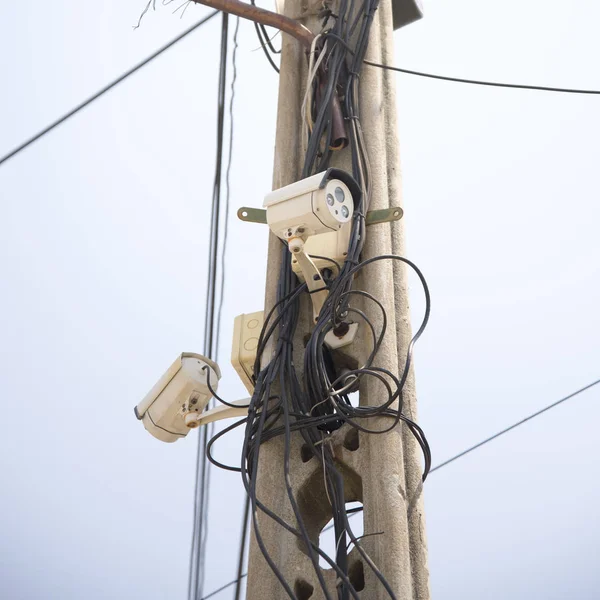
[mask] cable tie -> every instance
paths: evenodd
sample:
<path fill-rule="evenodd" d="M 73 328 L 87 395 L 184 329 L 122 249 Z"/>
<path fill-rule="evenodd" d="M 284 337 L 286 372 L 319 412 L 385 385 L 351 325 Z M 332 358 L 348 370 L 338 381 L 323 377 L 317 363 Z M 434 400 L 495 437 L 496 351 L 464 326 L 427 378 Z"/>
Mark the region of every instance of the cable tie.
<path fill-rule="evenodd" d="M 321 291 L 328 290 L 329 288 L 329 286 L 324 286 L 324 287 L 314 290 L 309 290 L 308 293 L 310 295 L 314 293 L 320 292 Z"/>

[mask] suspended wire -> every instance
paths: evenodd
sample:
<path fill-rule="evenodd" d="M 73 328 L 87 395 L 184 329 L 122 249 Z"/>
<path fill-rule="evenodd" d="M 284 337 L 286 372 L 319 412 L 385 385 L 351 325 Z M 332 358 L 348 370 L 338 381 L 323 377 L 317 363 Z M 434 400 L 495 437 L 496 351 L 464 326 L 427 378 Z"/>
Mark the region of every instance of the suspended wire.
<path fill-rule="evenodd" d="M 160 48 L 155 52 L 102 88 L 92 96 L 85 100 L 27 140 L 0 158 L 0 165 L 16 155 L 90 104 L 144 66 L 211 19 L 220 11 L 215 11 Z M 591 90 L 514 84 L 465 79 L 432 74 L 385 65 L 364 60 L 365 64 L 376 67 L 413 75 L 447 81 L 487 86 L 555 92 L 562 93 L 585 94 L 595 95 L 600 94 L 600 90 Z M 267 35 L 265 40 L 257 24 L 256 26 L 258 37 L 260 41 L 260 47 L 264 50 L 269 61 L 274 70 L 279 74 L 279 69 L 273 60 L 268 47 L 272 48 L 271 52 L 280 54 L 281 50 L 274 49 Z"/>
<path fill-rule="evenodd" d="M 352 515 L 345 510 L 344 480 L 323 437 L 346 423 L 357 430 L 372 434 L 384 433 L 404 422 L 421 447 L 425 458 L 424 480 L 430 468 L 431 454 L 422 430 L 402 413 L 402 391 L 409 371 L 413 346 L 425 327 L 429 313 L 429 293 L 423 276 L 413 263 L 400 256 L 380 256 L 361 263 L 360 258 L 365 236 L 365 217 L 370 201 L 370 168 L 359 117 L 358 94 L 360 68 L 363 62 L 376 67 L 432 78 L 473 84 L 559 92 L 599 94 L 595 91 L 495 83 L 438 76 L 364 61 L 370 29 L 379 0 L 362 0 L 361 6 L 355 6 L 355 0 L 342 0 L 333 28 L 322 32 L 322 45 L 312 50 L 324 59 L 326 39 L 337 42 L 327 49 L 326 68 L 310 78 L 312 104 L 306 107 L 310 127 L 302 177 L 327 169 L 333 152 L 339 148 L 331 124 L 337 106 L 348 126 L 352 174 L 362 193 L 357 202 L 346 260 L 334 278 L 328 278 L 329 295 L 306 346 L 303 383 L 299 381 L 292 359 L 292 341 L 298 320 L 300 294 L 306 292 L 306 286 L 299 285 L 291 270 L 287 248 L 282 248 L 283 258 L 277 297 L 278 315 L 270 325 L 267 318 L 259 341 L 258 365 L 269 340 L 278 326 L 275 356 L 264 369 L 255 368 L 256 387 L 249 408 L 244 444 L 244 460 L 241 466 L 242 479 L 249 498 L 256 542 L 288 597 L 296 597 L 269 554 L 258 529 L 257 509 L 295 535 L 306 548 L 325 598 L 331 599 L 318 563 L 319 557 L 324 559 L 337 574 L 339 600 L 359 599 L 348 577 L 348 549 L 352 544 L 392 599 L 394 594 L 382 574 L 358 542 L 347 521 Z M 355 273 L 377 260 L 399 260 L 413 268 L 421 280 L 426 298 L 426 311 L 422 325 L 409 345 L 403 370 L 399 376 L 372 364 L 385 334 L 387 318 L 380 302 L 366 291 L 352 289 Z M 290 484 L 290 441 L 292 432 L 300 432 L 310 451 L 323 463 L 325 490 L 330 501 L 337 544 L 336 557 L 330 558 L 311 541 Z M 361 318 L 373 334 L 373 351 L 363 367 L 349 373 L 355 383 L 367 376 L 381 381 L 388 393 L 380 406 L 353 407 L 348 398 L 347 373 L 340 377 L 335 371 L 331 357 L 323 342 L 325 335 L 351 313 Z M 219 94 L 217 161 L 213 194 L 204 349 L 205 355 L 215 357 L 223 298 L 225 247 L 221 256 L 221 288 L 215 337 L 215 309 L 222 166 L 228 19 L 223 13 Z M 220 435 L 212 437 L 212 426 L 201 428 L 198 442 L 193 529 L 188 595 L 191 600 L 201 598 L 203 589 L 210 472 L 210 446 Z M 256 496 L 258 460 L 261 443 L 283 435 L 285 485 L 297 526 L 291 526 L 261 503 Z M 0 160 L 1 164 L 53 129 L 214 16 L 216 11 Z M 365 313 L 351 305 L 351 299 L 360 294 L 383 310 L 383 326 L 378 333 Z M 358 421 L 378 415 L 390 419 L 390 427 L 377 431 L 365 428 Z M 436 470 L 552 407 L 552 405 L 438 466 Z M 261 45 L 275 68 L 268 49 L 275 52 L 264 28 L 256 27 Z M 226 210 L 229 204 L 229 171 L 231 166 L 233 126 L 230 136 Z M 238 20 L 236 27 L 234 55 L 234 73 L 230 111 L 232 116 Z M 240 581 L 244 550 L 242 541 L 238 578 L 221 589 Z M 335 105 L 343 97 L 343 106 Z"/>
<path fill-rule="evenodd" d="M 216 160 L 211 213 L 205 320 L 204 329 L 204 355 L 217 360 L 217 344 L 215 334 L 215 316 L 221 200 L 221 191 L 226 90 L 226 80 L 229 14 L 224 12 L 222 17 L 220 59 L 218 86 L 217 139 Z M 208 519 L 208 507 L 210 488 L 210 463 L 206 459 L 209 440 L 213 436 L 214 424 L 199 428 L 194 509 L 194 517 L 190 558 L 190 566 L 188 582 L 188 600 L 195 600 L 203 596 Z M 221 300 L 224 293 L 221 288 Z"/>
<path fill-rule="evenodd" d="M 213 597 L 228 588 L 242 580 L 247 577 L 247 573 L 243 573 L 239 578 L 228 583 L 215 590 L 202 598 L 200 600 L 207 600 Z"/>
<path fill-rule="evenodd" d="M 237 16 L 233 39 L 232 66 L 232 77 L 230 89 L 229 118 L 229 146 L 228 161 L 225 178 L 226 184 L 225 217 L 224 222 L 223 245 L 221 259 L 221 280 L 220 284 L 221 290 L 217 321 L 217 348 L 218 346 L 224 296 L 226 251 L 228 234 L 228 222 L 230 202 L 230 174 L 232 165 L 234 122 L 233 110 L 235 94 L 235 85 L 237 78 L 237 61 L 238 37 L 240 18 Z M 246 495 L 243 516 L 238 563 L 237 582 L 235 593 L 235 600 L 240 600 L 242 590 L 243 572 L 248 536 L 250 500 Z"/>
<path fill-rule="evenodd" d="M 520 89 L 563 93 L 595 95 L 600 95 L 600 90 L 565 88 L 531 85 L 506 83 L 467 79 L 438 75 L 395 67 L 393 66 L 380 64 L 365 60 L 364 63 L 371 66 L 417 76 L 446 81 L 493 87 Z"/>
<path fill-rule="evenodd" d="M 4 156 L 0 158 L 0 165 L 16 155 L 25 149 L 33 143 L 73 116 L 87 106 L 153 60 L 218 14 L 221 11 L 214 11 L 197 23 L 189 28 L 146 58 L 82 102 L 58 119 L 18 146 Z"/>
<path fill-rule="evenodd" d="M 233 37 L 232 68 L 232 77 L 230 87 L 229 118 L 229 138 L 228 159 L 225 177 L 226 193 L 225 199 L 224 214 L 223 242 L 221 256 L 221 266 L 220 295 L 217 319 L 216 350 L 215 355 L 218 356 L 220 335 L 220 331 L 224 298 L 226 252 L 228 237 L 228 231 L 231 187 L 230 176 L 232 164 L 233 150 L 234 120 L 233 112 L 235 93 L 235 86 L 237 79 L 237 62 L 238 36 L 240 22 L 240 18 L 237 16 Z"/>
<path fill-rule="evenodd" d="M 329 294 L 305 343 L 304 364 L 296 366 L 293 359 L 293 344 L 299 317 L 300 297 L 308 292 L 306 284 L 300 284 L 292 270 L 287 244 L 283 244 L 275 305 L 266 318 L 259 338 L 253 378 L 255 384 L 246 419 L 240 422 L 246 425 L 240 469 L 243 483 L 250 500 L 254 539 L 260 552 L 282 588 L 281 594 L 296 600 L 297 596 L 263 539 L 258 512 L 295 536 L 307 553 L 323 600 L 359 600 L 358 592 L 349 578 L 349 548 L 353 545 L 363 562 L 386 591 L 388 598 L 395 598 L 392 587 L 353 533 L 346 509 L 344 477 L 328 440 L 330 434 L 344 424 L 371 435 L 383 433 L 404 422 L 421 447 L 425 458 L 425 477 L 430 464 L 430 451 L 422 429 L 402 413 L 402 391 L 410 368 L 412 349 L 427 322 L 430 306 L 427 284 L 416 266 L 403 257 L 387 255 L 360 262 L 365 238 L 365 218 L 370 202 L 370 168 L 359 118 L 359 77 L 378 0 L 342 0 L 332 30 L 345 44 L 331 44 L 323 54 L 327 31 L 323 30 L 312 50 L 319 66 L 308 84 L 315 87 L 306 102 L 305 113 L 309 129 L 301 177 L 305 178 L 328 169 L 333 152 L 347 145 L 352 162 L 353 197 L 355 201 L 355 215 L 349 226 L 349 241 L 345 259 L 335 273 L 329 267 L 322 272 Z M 417 272 L 425 291 L 426 309 L 423 323 L 409 346 L 400 376 L 373 364 L 387 328 L 387 318 L 382 304 L 366 291 L 353 289 L 356 272 L 377 260 L 401 261 Z M 324 493 L 328 497 L 337 541 L 335 555 L 328 556 L 311 537 L 292 485 L 291 439 L 295 432 L 300 433 L 304 446 L 323 465 Z M 359 317 L 372 333 L 373 348 L 363 367 L 344 374 L 338 371 L 324 340 L 329 331 L 342 324 L 349 315 Z M 292 511 L 291 524 L 271 510 L 257 496 L 259 458 L 262 444 L 279 436 L 283 442 L 282 484 Z M 380 381 L 384 388 L 380 406 L 353 406 L 348 398 L 346 380 L 349 376 L 357 385 L 361 379 L 369 377 Z M 384 323 L 378 331 L 366 313 L 352 305 L 354 299 L 362 295 L 382 311 Z M 335 572 L 337 583 L 335 592 L 328 587 L 319 563 L 322 558 Z M 362 422 L 377 415 L 385 430 L 366 429 Z M 350 133 L 335 125 L 346 122 Z"/>
<path fill-rule="evenodd" d="M 592 388 L 600 383 L 600 379 L 598 379 L 536 412 L 491 436 L 431 469 L 430 474 L 442 468 L 499 437 L 512 430 L 576 396 Z M 228 588 L 234 585 L 247 576 L 247 572 L 217 589 L 199 600 L 207 600 Z M 360 509 L 352 509 L 351 517 L 360 512 Z M 330 530 L 334 527 L 330 525 L 322 531 Z"/>
<path fill-rule="evenodd" d="M 250 500 L 249 496 L 246 496 L 243 514 L 242 528 L 240 542 L 236 587 L 234 600 L 240 600 L 241 598 L 243 574 L 243 570 L 245 559 L 245 551 L 247 546 L 248 536 L 249 517 L 250 505 Z"/>
<path fill-rule="evenodd" d="M 468 454 L 527 422 L 559 405 L 599 384 L 600 379 L 597 380 L 585 386 L 570 394 L 534 413 L 478 443 L 436 466 L 429 472 L 433 472 L 443 467 Z"/>
<path fill-rule="evenodd" d="M 266 29 L 265 25 L 254 21 L 255 30 L 260 44 L 260 47 L 263 51 L 268 61 L 277 74 L 279 74 L 280 70 L 273 58 L 272 54 L 280 54 L 282 50 L 276 50 L 272 43 L 272 39 L 270 38 Z M 250 0 L 252 6 L 256 6 L 255 0 Z"/>

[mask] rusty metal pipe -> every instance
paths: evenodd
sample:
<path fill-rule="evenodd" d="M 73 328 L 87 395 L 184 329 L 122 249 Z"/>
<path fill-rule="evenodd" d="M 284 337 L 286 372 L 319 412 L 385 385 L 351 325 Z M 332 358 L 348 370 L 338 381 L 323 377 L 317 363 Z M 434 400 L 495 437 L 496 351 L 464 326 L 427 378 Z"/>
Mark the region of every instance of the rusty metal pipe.
<path fill-rule="evenodd" d="M 257 23 L 276 28 L 290 35 L 296 39 L 309 50 L 315 36 L 312 32 L 299 22 L 283 15 L 237 0 L 193 0 L 194 2 L 220 10 L 224 12 L 250 20 Z"/>
<path fill-rule="evenodd" d="M 237 0 L 191 0 L 197 3 L 211 7 L 230 14 L 244 18 L 263 25 L 276 28 L 290 35 L 300 42 L 309 51 L 316 35 L 299 22 L 283 15 Z M 333 99 L 331 125 L 332 129 L 332 141 L 337 150 L 349 144 L 340 102 L 336 92 Z"/>

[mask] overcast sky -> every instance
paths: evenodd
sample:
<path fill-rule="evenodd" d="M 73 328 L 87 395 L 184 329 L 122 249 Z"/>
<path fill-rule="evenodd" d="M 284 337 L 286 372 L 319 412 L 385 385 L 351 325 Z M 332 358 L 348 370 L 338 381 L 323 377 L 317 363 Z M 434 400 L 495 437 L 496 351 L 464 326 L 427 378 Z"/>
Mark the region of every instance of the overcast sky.
<path fill-rule="evenodd" d="M 0 333 L 0 387 L 3 428 L 0 443 L 0 597 L 12 600 L 183 599 L 186 593 L 192 512 L 196 434 L 169 446 L 151 437 L 135 419 L 132 409 L 181 351 L 202 351 L 209 212 L 214 163 L 219 19 L 215 19 L 31 148 L 0 167 Z M 475 87 L 398 75 L 397 81 L 408 256 L 422 268 L 431 286 L 433 309 L 430 325 L 415 351 L 421 420 L 433 449 L 434 464 L 600 376 L 599 345 L 600 98 Z M 596 388 L 432 475 L 425 488 L 433 597 L 466 600 L 597 599 L 600 584 L 599 451 L 600 388 Z M 100 2 L 0 2 L 0 156 L 209 12 L 191 5 L 182 19 L 163 6 L 132 30 L 146 0 L 107 0 Z M 600 6 L 597 2 L 430 0 L 425 19 L 395 34 L 397 66 L 456 76 L 547 85 L 600 88 L 598 71 Z M 232 201 L 220 356 L 222 396 L 235 400 L 246 394 L 229 363 L 233 317 L 263 308 L 267 228 L 237 221 L 238 206 L 260 206 L 271 184 L 278 79 L 259 50 L 252 25 L 241 23 L 235 110 Z M 243 496 L 238 474 L 212 471 L 207 592 L 234 578 Z M 234 435 L 216 450 L 223 460 L 238 461 L 240 440 Z M 421 291 L 414 283 L 414 321 L 422 315 Z M 232 598 L 231 589 L 216 598 Z"/>

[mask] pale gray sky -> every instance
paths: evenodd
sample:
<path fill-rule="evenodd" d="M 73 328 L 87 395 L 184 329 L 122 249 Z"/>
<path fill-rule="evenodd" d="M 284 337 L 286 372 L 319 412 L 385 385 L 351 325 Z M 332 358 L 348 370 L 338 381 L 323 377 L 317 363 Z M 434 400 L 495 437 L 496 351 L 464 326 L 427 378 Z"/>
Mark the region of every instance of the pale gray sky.
<path fill-rule="evenodd" d="M 210 198 L 214 163 L 217 65 L 219 25 L 215 19 L 88 109 L 0 168 L 1 233 L 0 240 L 0 385 L 4 426 L 0 442 L 0 597 L 12 600 L 181 599 L 186 594 L 196 435 L 168 446 L 146 434 L 131 410 L 180 351 L 201 351 Z M 474 87 L 397 75 L 409 255 L 427 275 L 433 298 L 432 323 L 415 350 L 421 418 L 437 462 L 598 377 L 600 268 L 598 264 L 600 105 L 598 98 Z M 600 488 L 598 473 L 600 390 L 594 389 L 431 476 L 425 488 L 433 597 L 467 600 L 597 598 Z M 0 3 L 0 156 L 208 12 L 192 5 L 181 21 L 167 6 L 147 15 L 140 30 L 131 30 L 146 0 Z M 598 73 L 600 5 L 592 0 L 571 3 L 539 0 L 498 2 L 429 0 L 426 19 L 395 34 L 397 66 L 465 77 L 561 86 L 600 88 Z M 259 50 L 252 25 L 241 23 L 227 273 L 220 357 L 223 396 L 234 399 L 246 393 L 228 363 L 233 316 L 262 308 L 267 229 L 238 222 L 234 212 L 241 205 L 259 206 L 271 183 L 277 79 Z M 212 480 L 207 592 L 234 578 L 242 500 L 239 476 L 214 470 Z M 218 448 L 220 458 L 239 460 L 239 437 L 233 436 Z M 421 315 L 420 289 L 414 284 L 414 319 Z"/>

